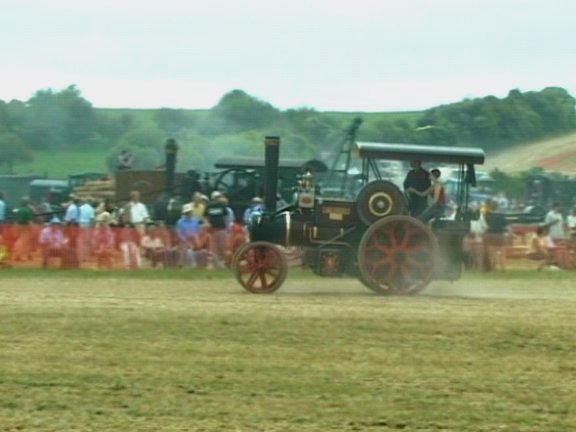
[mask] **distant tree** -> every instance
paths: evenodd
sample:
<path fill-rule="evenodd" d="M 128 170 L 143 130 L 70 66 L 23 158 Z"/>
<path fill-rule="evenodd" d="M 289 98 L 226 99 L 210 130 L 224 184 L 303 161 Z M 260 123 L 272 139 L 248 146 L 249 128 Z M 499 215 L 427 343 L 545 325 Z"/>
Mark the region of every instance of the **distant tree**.
<path fill-rule="evenodd" d="M 98 133 L 103 139 L 109 143 L 115 143 L 130 130 L 136 127 L 136 123 L 132 114 L 128 113 L 120 113 L 122 114 L 107 112 L 97 112 L 96 120 Z"/>
<path fill-rule="evenodd" d="M 523 93 L 518 90 L 511 90 L 506 98 L 500 99 L 493 96 L 478 99 L 468 100 L 452 104 L 436 107 L 425 112 L 419 122 L 420 127 L 428 125 L 449 132 L 455 143 L 461 145 L 476 145 L 481 146 L 488 150 L 493 150 L 505 147 L 555 134 L 564 133 L 576 128 L 575 100 L 564 89 L 554 88 L 547 88 L 540 92 L 529 92 Z"/>
<path fill-rule="evenodd" d="M 0 166 L 2 166 L 6 172 L 12 174 L 14 171 L 14 165 L 21 162 L 27 162 L 33 160 L 33 156 L 30 150 L 25 145 L 21 139 L 16 134 L 4 132 L 5 133 L 0 133 Z"/>
<path fill-rule="evenodd" d="M 73 148 L 84 147 L 91 144 L 97 129 L 96 118 L 91 104 L 81 96 L 80 92 L 74 85 L 56 93 L 51 89 L 37 91 L 29 100 L 27 104 L 26 118 L 27 122 L 23 137 L 29 146 L 33 148 L 44 149 Z"/>
<path fill-rule="evenodd" d="M 166 132 L 169 136 L 174 136 L 179 133 L 184 129 L 192 127 L 193 125 L 190 120 L 190 116 L 187 114 L 186 110 L 180 109 L 160 108 L 162 109 L 155 110 L 154 115 L 155 120 L 159 128 Z"/>
<path fill-rule="evenodd" d="M 238 132 L 254 129 L 268 127 L 281 121 L 281 115 L 280 111 L 267 102 L 262 101 L 248 94 L 241 90 L 233 90 L 223 96 L 216 106 L 211 111 L 208 120 L 209 125 L 208 129 L 212 134 Z"/>

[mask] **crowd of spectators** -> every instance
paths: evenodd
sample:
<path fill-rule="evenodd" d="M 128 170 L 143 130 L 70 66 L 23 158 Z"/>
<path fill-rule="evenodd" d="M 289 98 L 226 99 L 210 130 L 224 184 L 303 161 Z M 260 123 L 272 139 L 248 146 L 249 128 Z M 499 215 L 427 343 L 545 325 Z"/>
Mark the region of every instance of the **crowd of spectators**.
<path fill-rule="evenodd" d="M 233 253 L 247 241 L 247 224 L 263 210 L 262 198 L 255 197 L 249 207 L 241 214 L 236 215 L 228 205 L 227 196 L 216 190 L 208 197 L 200 193 L 194 193 L 190 201 L 182 205 L 180 216 L 174 226 L 168 227 L 161 221 L 153 221 L 138 192 L 134 190 L 126 203 L 115 203 L 108 198 L 97 203 L 75 198 L 56 210 L 44 200 L 36 205 L 24 196 L 16 208 L 9 210 L 6 205 L 4 194 L 0 191 L 0 268 L 12 266 L 32 266 L 74 268 L 192 268 L 221 269 L 230 266 Z M 470 266 L 482 270 L 506 270 L 506 258 L 512 245 L 516 244 L 521 235 L 521 249 L 526 258 L 537 261 L 539 268 L 576 268 L 576 207 L 565 218 L 560 204 L 556 203 L 549 209 L 542 223 L 532 226 L 525 232 L 518 232 L 508 222 L 506 215 L 509 203 L 504 195 L 500 194 L 482 205 L 480 218 L 472 222 L 470 235 L 464 240 Z M 413 196 L 411 214 L 426 222 L 432 217 L 452 218 L 455 212 L 455 206 L 446 199 L 437 169 L 426 183 L 422 168 L 416 162 L 405 186 L 407 192 Z M 11 223 L 6 223 L 8 212 L 12 213 Z"/>
<path fill-rule="evenodd" d="M 520 256 L 537 262 L 537 270 L 547 269 L 551 270 L 570 269 L 576 268 L 576 208 L 572 208 L 569 215 L 565 217 L 560 203 L 554 203 L 540 223 L 528 225 L 518 224 L 510 224 L 507 219 L 506 214 L 501 208 L 498 200 L 490 200 L 482 207 L 479 219 L 472 222 L 470 234 L 466 240 L 465 245 L 470 257 L 470 265 L 477 269 L 486 271 L 499 270 L 506 270 L 507 255 L 516 250 L 520 251 Z"/>
<path fill-rule="evenodd" d="M 146 205 L 141 202 L 139 192 L 133 191 L 127 203 L 118 205 L 107 199 L 97 203 L 81 199 L 74 199 L 64 205 L 61 209 L 44 211 L 40 205 L 35 205 L 27 198 L 22 199 L 19 206 L 13 209 L 13 222 L 5 223 L 6 204 L 0 192 L 0 266 L 34 266 L 68 268 L 119 268 L 134 269 L 146 267 L 155 268 L 189 268 L 222 269 L 230 265 L 233 253 L 247 241 L 245 221 L 248 213 L 255 212 L 260 199 L 255 197 L 253 205 L 237 218 L 228 204 L 227 196 L 216 190 L 208 197 L 196 192 L 190 201 L 182 205 L 180 218 L 172 228 L 159 221 L 153 220 Z"/>

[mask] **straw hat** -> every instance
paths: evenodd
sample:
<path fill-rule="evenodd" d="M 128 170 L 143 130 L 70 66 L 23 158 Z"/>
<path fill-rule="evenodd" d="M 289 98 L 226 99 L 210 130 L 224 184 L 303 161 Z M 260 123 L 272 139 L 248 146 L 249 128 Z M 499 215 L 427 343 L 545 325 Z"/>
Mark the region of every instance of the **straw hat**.
<path fill-rule="evenodd" d="M 108 212 L 105 211 L 105 212 L 100 213 L 95 219 L 96 222 L 101 224 L 105 224 L 107 225 L 111 223 L 112 221 L 112 215 Z"/>

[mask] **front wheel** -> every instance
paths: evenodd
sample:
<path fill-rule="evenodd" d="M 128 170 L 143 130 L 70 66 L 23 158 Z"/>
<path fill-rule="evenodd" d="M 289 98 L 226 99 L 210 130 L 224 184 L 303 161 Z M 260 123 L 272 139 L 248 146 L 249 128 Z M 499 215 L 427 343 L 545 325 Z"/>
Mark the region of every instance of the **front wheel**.
<path fill-rule="evenodd" d="M 282 285 L 286 278 L 288 269 L 288 265 L 286 257 L 277 245 L 262 240 L 246 244 L 239 249 L 233 257 L 232 268 L 237 280 L 243 288 L 252 293 L 259 294 L 266 294 L 275 292 Z"/>

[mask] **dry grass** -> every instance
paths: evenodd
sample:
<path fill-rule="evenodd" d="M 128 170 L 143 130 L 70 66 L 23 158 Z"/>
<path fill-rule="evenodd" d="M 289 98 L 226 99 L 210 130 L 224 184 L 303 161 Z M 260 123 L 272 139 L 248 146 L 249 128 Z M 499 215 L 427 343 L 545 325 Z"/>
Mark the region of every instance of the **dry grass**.
<path fill-rule="evenodd" d="M 576 174 L 576 134 L 573 133 L 559 137 L 514 147 L 490 156 L 486 162 L 485 169 L 490 171 L 496 169 L 508 173 L 515 173 L 528 170 L 535 167 L 540 167 L 546 170 L 572 175 Z"/>
<path fill-rule="evenodd" d="M 533 280 L 524 274 L 492 275 L 470 275 L 456 284 L 437 282 L 420 297 L 386 298 L 372 295 L 354 280 L 314 278 L 296 273 L 274 296 L 255 296 L 242 292 L 231 279 L 195 280 L 116 277 L 77 277 L 0 277 L 0 431 L 384 431 L 401 429 L 411 431 L 570 431 L 576 429 L 576 417 L 571 410 L 576 402 L 573 328 L 576 297 L 571 274 L 537 275 Z"/>

